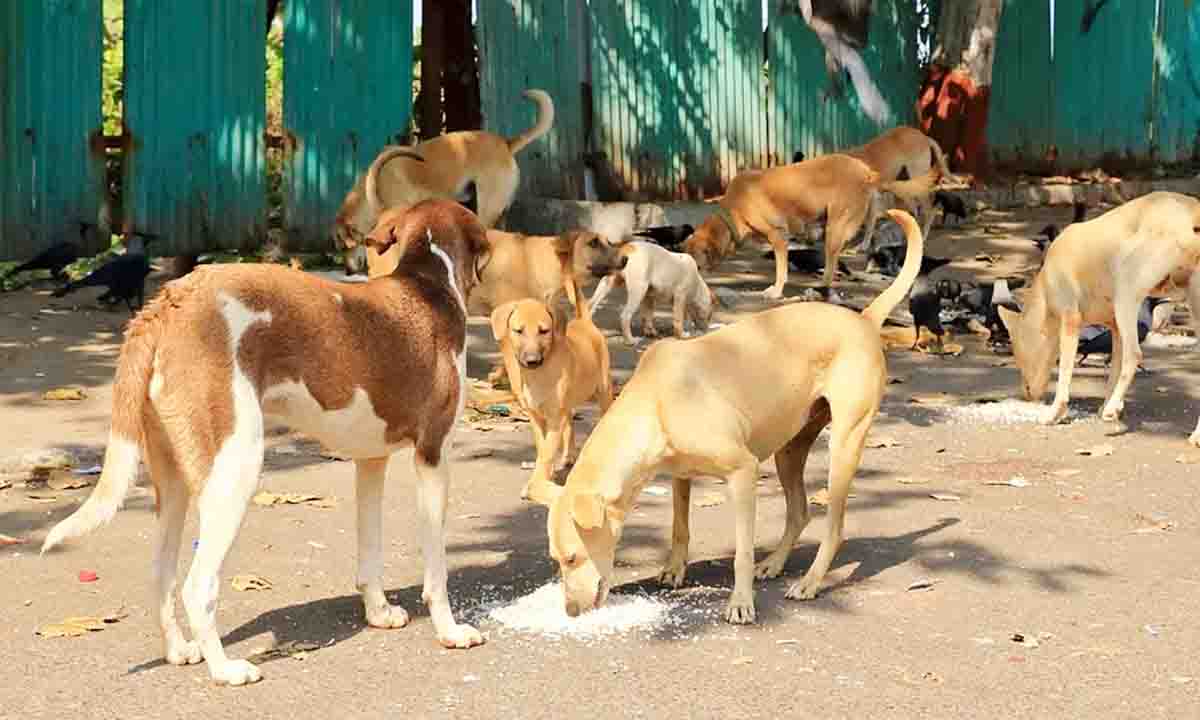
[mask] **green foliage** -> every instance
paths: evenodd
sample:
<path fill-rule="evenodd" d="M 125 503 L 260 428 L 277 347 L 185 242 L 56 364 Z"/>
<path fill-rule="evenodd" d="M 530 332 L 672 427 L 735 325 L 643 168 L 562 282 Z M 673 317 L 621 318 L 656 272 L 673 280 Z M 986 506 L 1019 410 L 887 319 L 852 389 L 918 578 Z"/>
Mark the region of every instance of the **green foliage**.
<path fill-rule="evenodd" d="M 104 132 L 108 135 L 118 135 L 122 132 L 123 102 L 123 60 L 124 0 L 104 0 L 103 11 L 103 40 L 102 101 Z"/>

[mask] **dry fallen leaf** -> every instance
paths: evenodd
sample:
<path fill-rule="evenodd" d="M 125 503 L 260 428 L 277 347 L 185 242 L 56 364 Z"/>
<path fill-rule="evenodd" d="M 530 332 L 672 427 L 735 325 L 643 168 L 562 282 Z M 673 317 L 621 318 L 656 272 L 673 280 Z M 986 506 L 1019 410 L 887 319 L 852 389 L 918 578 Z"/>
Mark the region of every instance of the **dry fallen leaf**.
<path fill-rule="evenodd" d="M 20 544 L 24 544 L 29 541 L 26 539 L 12 536 L 0 533 L 0 546 L 4 546 Z"/>
<path fill-rule="evenodd" d="M 127 612 L 124 607 L 117 611 L 101 618 L 89 616 L 69 617 L 59 622 L 40 626 L 35 633 L 40 636 L 49 638 L 64 637 L 74 637 L 84 635 L 88 633 L 104 630 L 106 625 L 115 623 L 129 616 Z"/>
<path fill-rule="evenodd" d="M 908 591 L 929 591 L 940 581 L 928 578 L 919 578 L 908 585 L 906 589 Z"/>
<path fill-rule="evenodd" d="M 738 665 L 746 665 L 751 664 L 754 662 L 753 658 L 746 656 L 745 656 L 734 659 L 731 664 Z"/>
<path fill-rule="evenodd" d="M 875 449 L 879 448 L 884 449 L 896 447 L 902 447 L 901 443 L 893 438 L 889 437 L 881 437 L 874 439 L 869 439 L 866 443 L 866 448 L 871 449 Z"/>
<path fill-rule="evenodd" d="M 985 481 L 984 485 L 1001 486 L 1006 486 L 1020 488 L 1030 487 L 1030 483 L 1022 476 L 1016 475 L 1006 480 L 995 480 Z"/>
<path fill-rule="evenodd" d="M 909 401 L 911 403 L 927 405 L 947 405 L 953 403 L 953 397 L 946 393 L 916 393 L 910 396 Z"/>
<path fill-rule="evenodd" d="M 1175 458 L 1175 462 L 1179 464 L 1192 464 L 1200 460 L 1200 456 L 1184 454 L 1180 454 Z"/>
<path fill-rule="evenodd" d="M 30 493 L 25 496 L 32 502 L 42 504 L 46 504 L 56 502 L 58 499 L 58 495 L 38 493 Z"/>
<path fill-rule="evenodd" d="M 725 502 L 725 496 L 719 493 L 706 493 L 698 499 L 695 503 L 697 507 L 711 507 L 719 505 Z"/>
<path fill-rule="evenodd" d="M 906 379 L 904 377 L 900 377 L 892 377 L 888 379 L 888 384 L 902 384 L 906 383 Z"/>
<path fill-rule="evenodd" d="M 239 591 L 260 590 L 268 590 L 273 588 L 272 583 L 268 580 L 260 576 L 252 574 L 240 574 L 234 576 L 231 580 L 231 584 L 234 589 Z"/>
<path fill-rule="evenodd" d="M 1114 454 L 1114 447 L 1110 444 L 1101 444 L 1086 448 L 1077 449 L 1075 454 L 1086 456 L 1097 457 L 1110 456 Z"/>
<path fill-rule="evenodd" d="M 1082 473 L 1082 469 L 1063 469 L 1052 471 L 1051 474 L 1058 477 L 1070 477 L 1078 475 Z"/>
<path fill-rule="evenodd" d="M 902 476 L 896 479 L 901 484 L 909 485 L 926 484 L 930 481 L 925 477 Z"/>
<path fill-rule="evenodd" d="M 72 387 L 55 388 L 47 391 L 43 395 L 43 400 L 60 401 L 76 401 L 85 399 L 87 396 L 85 392 L 82 388 Z"/>
<path fill-rule="evenodd" d="M 957 495 L 946 493 L 932 493 L 928 496 L 934 499 L 940 501 L 956 502 L 961 500 L 961 497 Z"/>
<path fill-rule="evenodd" d="M 1135 534 L 1148 534 L 1166 532 L 1174 529 L 1175 523 L 1164 516 L 1160 514 L 1147 515 L 1142 513 L 1135 514 L 1135 522 L 1142 526 L 1132 531 Z"/>
<path fill-rule="evenodd" d="M 268 491 L 261 491 L 252 498 L 254 504 L 265 507 L 274 505 L 291 504 L 303 504 L 325 508 L 334 506 L 334 500 L 318 495 L 301 493 L 276 493 Z"/>
<path fill-rule="evenodd" d="M 53 470 L 50 474 L 47 484 L 51 489 L 58 490 L 65 490 L 76 489 L 91 486 L 91 481 L 85 476 L 80 476 L 68 470 Z"/>

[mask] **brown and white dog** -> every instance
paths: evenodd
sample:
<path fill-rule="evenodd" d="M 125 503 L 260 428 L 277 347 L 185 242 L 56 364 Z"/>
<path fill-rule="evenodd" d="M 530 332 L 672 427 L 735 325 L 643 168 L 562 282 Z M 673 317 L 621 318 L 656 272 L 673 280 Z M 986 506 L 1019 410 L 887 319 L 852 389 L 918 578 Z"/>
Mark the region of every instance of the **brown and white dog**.
<path fill-rule="evenodd" d="M 726 615 L 734 623 L 754 622 L 753 577 L 777 577 L 808 519 L 803 473 L 810 448 L 825 425 L 831 425 L 828 530 L 816 558 L 803 579 L 788 589 L 789 598 L 814 598 L 841 542 L 846 500 L 866 439 L 887 384 L 887 370 L 880 330 L 883 320 L 907 293 L 919 271 L 922 243 L 919 227 L 909 214 L 896 210 L 889 213 L 905 230 L 909 251 L 898 279 L 861 313 L 826 303 L 796 303 L 768 310 L 696 339 L 659 341 L 648 349 L 628 383 L 587 440 L 563 488 L 554 486 L 548 518 L 549 553 L 560 566 L 567 614 L 573 616 L 602 604 L 610 587 L 615 553 L 627 515 L 645 484 L 659 473 L 671 473 L 674 485 L 673 546 L 660 579 L 677 587 L 684 581 L 689 534 L 690 478 L 698 476 L 726 477 L 736 517 L 735 584 Z M 756 568 L 754 563 L 756 486 L 760 463 L 773 453 L 787 503 L 786 528 L 778 548 Z"/>
<path fill-rule="evenodd" d="M 539 300 L 527 299 L 504 303 L 490 315 L 494 337 L 498 341 L 513 393 L 530 417 L 537 455 L 533 473 L 521 493 L 522 498 L 535 500 L 546 497 L 555 472 L 566 467 L 575 451 L 573 420 L 574 408 L 589 400 L 596 400 L 604 412 L 613 402 L 610 360 L 606 339 L 592 321 L 587 301 L 575 286 L 575 318 L 567 323 L 564 316 Z"/>
<path fill-rule="evenodd" d="M 640 313 L 643 335 L 650 337 L 657 335 L 654 325 L 654 306 L 656 298 L 670 298 L 672 302 L 673 328 L 675 337 L 683 338 L 685 320 L 690 318 L 696 329 L 702 332 L 708 329 L 715 307 L 720 304 L 716 296 L 702 278 L 695 259 L 687 254 L 672 252 L 653 243 L 632 240 L 620 248 L 622 260 L 620 269 L 605 277 L 598 285 L 591 299 L 592 313 L 598 310 L 613 287 L 624 285 L 627 291 L 626 304 L 620 315 L 622 332 L 625 340 L 631 346 L 637 344 L 632 332 L 633 315 Z"/>
<path fill-rule="evenodd" d="M 478 191 L 478 217 L 485 227 L 493 227 L 512 202 L 519 183 L 520 173 L 514 155 L 551 130 L 554 119 L 554 105 L 548 94 L 539 89 L 529 89 L 522 94 L 537 105 L 537 120 L 531 128 L 515 137 L 507 138 L 484 130 L 451 132 L 422 142 L 413 147 L 385 147 L 346 196 L 335 218 L 335 234 L 339 247 L 350 247 L 374 226 L 382 209 L 410 205 L 426 199 L 455 197 L 469 182 L 474 181 Z M 416 152 L 425 162 L 413 162 L 407 157 Z"/>
<path fill-rule="evenodd" d="M 206 660 L 213 680 L 238 686 L 262 678 L 255 664 L 226 657 L 215 620 L 220 570 L 240 528 L 247 505 L 258 488 L 264 450 L 264 417 L 275 418 L 355 460 L 358 546 L 357 580 L 369 626 L 395 629 L 409 622 L 405 609 L 388 604 L 382 586 L 382 498 L 388 458 L 399 449 L 414 448 L 425 562 L 423 595 L 441 644 L 464 649 L 484 642 L 474 627 L 455 622 L 448 599 L 444 533 L 451 435 L 466 401 L 466 300 L 476 282 L 476 258 L 484 247 L 484 229 L 472 213 L 449 201 L 425 201 L 367 236 L 366 242 L 382 247 L 399 242 L 406 250 L 395 274 L 363 284 L 337 283 L 276 265 L 207 265 L 170 284 L 130 324 L 116 370 L 112 427 L 99 483 L 87 502 L 48 533 L 43 551 L 110 521 L 136 477 L 140 456 L 146 459 L 156 492 L 158 523 L 154 562 L 159 616 L 167 662 L 179 665 Z M 186 641 L 175 617 L 176 566 L 185 517 L 193 497 L 199 516 L 199 545 L 181 593 L 194 640 Z"/>
<path fill-rule="evenodd" d="M 884 179 L 898 179 L 903 169 L 912 178 L 920 177 L 936 169 L 941 177 L 952 177 L 943 152 L 937 142 L 919 130 L 911 127 L 902 126 L 891 129 L 865 144 L 841 152 L 864 161 Z M 929 192 L 903 198 L 921 220 L 923 235 L 928 235 L 933 218 L 932 185 Z M 870 234 L 874 229 L 879 214 L 874 206 L 868 220 L 866 242 L 870 243 Z"/>
<path fill-rule="evenodd" d="M 743 171 L 731 181 L 724 196 L 717 201 L 717 212 L 707 218 L 684 244 L 685 251 L 696 259 L 701 270 L 711 270 L 722 258 L 732 255 L 745 237 L 754 235 L 765 238 L 775 253 L 775 282 L 763 292 L 768 299 L 780 299 L 788 277 L 788 235 L 803 232 L 805 225 L 826 216 L 824 285 L 828 290 L 832 289 L 839 254 L 868 216 L 880 191 L 888 191 L 904 199 L 927 194 L 938 180 L 937 170 L 904 181 L 887 180 L 861 160 L 842 154 L 831 154 L 796 163 L 763 170 Z"/>
<path fill-rule="evenodd" d="M 999 307 L 1000 317 L 1009 331 L 1014 357 L 1021 372 L 1025 399 L 1036 401 L 1044 394 L 1056 356 L 1060 364 L 1054 401 L 1045 411 L 1041 422 L 1052 425 L 1066 417 L 1080 328 L 1091 323 L 1108 326 L 1113 333 L 1113 353 L 1102 416 L 1105 421 L 1117 421 L 1124 407 L 1124 397 L 1142 358 L 1137 331 L 1139 307 L 1148 295 L 1162 296 L 1177 286 L 1186 286 L 1195 325 L 1200 326 L 1200 200 L 1178 193 L 1154 192 L 1132 200 L 1092 220 L 1070 224 L 1049 247 L 1042 267 L 1026 295 L 1021 313 Z M 1200 447 L 1200 423 L 1189 442 Z"/>

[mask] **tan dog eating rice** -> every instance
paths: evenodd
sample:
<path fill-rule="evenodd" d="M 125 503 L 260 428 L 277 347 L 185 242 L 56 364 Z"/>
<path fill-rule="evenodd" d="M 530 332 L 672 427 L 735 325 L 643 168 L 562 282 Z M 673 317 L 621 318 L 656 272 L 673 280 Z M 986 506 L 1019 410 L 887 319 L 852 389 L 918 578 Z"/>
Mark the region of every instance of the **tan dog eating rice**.
<path fill-rule="evenodd" d="M 826 303 L 799 303 L 768 310 L 696 339 L 659 341 L 644 354 L 631 380 L 588 438 L 564 486 L 553 488 L 548 519 L 549 551 L 561 570 L 566 612 L 573 616 L 601 605 L 611 586 L 614 557 L 627 515 L 645 484 L 661 471 L 674 476 L 674 540 L 661 580 L 677 587 L 683 582 L 686 567 L 691 476 L 726 477 L 736 518 L 735 584 L 726 615 L 731 623 L 748 623 L 756 618 L 752 586 L 753 577 L 777 577 L 809 517 L 803 475 L 810 448 L 825 425 L 831 426 L 828 529 L 817 556 L 804 578 L 788 589 L 789 598 L 814 598 L 840 544 L 847 497 L 866 439 L 888 381 L 880 330 L 883 320 L 907 293 L 919 271 L 923 243 L 919 228 L 908 212 L 889 211 L 907 234 L 907 255 L 900 276 L 861 313 Z M 756 487 L 759 464 L 773 453 L 787 501 L 786 528 L 777 550 L 756 567 L 754 561 Z"/>

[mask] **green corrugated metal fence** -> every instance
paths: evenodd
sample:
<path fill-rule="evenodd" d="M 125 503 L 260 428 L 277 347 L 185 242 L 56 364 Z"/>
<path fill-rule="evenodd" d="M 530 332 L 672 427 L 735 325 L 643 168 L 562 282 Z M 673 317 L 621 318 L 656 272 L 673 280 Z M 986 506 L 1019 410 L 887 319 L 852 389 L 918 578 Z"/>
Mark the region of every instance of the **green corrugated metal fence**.
<path fill-rule="evenodd" d="M 1051 0 L 1025 0 L 1005 4 L 997 43 L 988 129 L 989 145 L 998 164 L 1023 167 L 1057 149 L 1057 166 L 1066 171 L 1100 163 L 1117 166 L 1186 160 L 1193 156 L 1200 124 L 1200 73 L 1192 60 L 1200 60 L 1200 10 L 1192 3 L 1179 0 L 1109 0 L 1093 15 L 1086 33 L 1083 21 L 1088 8 L 1083 0 L 1054 0 L 1053 58 L 1050 25 Z"/>
<path fill-rule="evenodd" d="M 128 135 L 124 163 L 124 218 L 126 227 L 163 236 L 155 251 L 174 254 L 217 248 L 244 248 L 256 246 L 265 233 L 265 0 L 173 0 L 125 0 L 125 122 Z"/>
<path fill-rule="evenodd" d="M 507 2 L 484 2 L 479 4 L 480 92 L 485 128 L 506 137 L 516 136 L 535 123 L 535 106 L 520 95 L 528 88 L 542 88 L 552 97 L 555 107 L 555 125 L 546 136 L 522 150 L 517 159 L 523 177 L 519 193 L 563 197 L 579 197 L 582 185 L 582 158 L 586 148 L 582 83 L 585 77 L 586 46 L 579 42 L 585 36 L 583 3 L 576 0 L 511 0 Z"/>
<path fill-rule="evenodd" d="M 329 250 L 331 223 L 346 193 L 385 144 L 396 142 L 408 129 L 412 106 L 412 47 L 413 27 L 412 0 L 288 0 L 285 7 L 284 78 L 284 124 L 289 138 L 285 169 L 288 244 L 291 249 Z"/>
<path fill-rule="evenodd" d="M 0 125 L 0 259 L 27 257 L 62 239 L 78 240 L 77 221 L 97 222 L 103 179 L 103 158 L 100 97 L 102 51 L 100 0 L 7 0 L 0 5 Z M 89 240 L 95 244 L 99 235 L 92 233 Z"/>
<path fill-rule="evenodd" d="M 841 97 L 830 94 L 831 82 L 825 67 L 825 49 L 795 9 L 773 2 L 767 30 L 769 54 L 768 65 L 772 164 L 789 162 L 794 150 L 803 150 L 809 157 L 859 145 L 892 126 L 915 123 L 915 103 L 920 80 L 917 67 L 916 37 L 918 20 L 914 3 L 907 0 L 876 0 L 868 31 L 868 44 L 861 54 L 873 80 L 890 109 L 891 120 L 882 129 L 864 113 L 852 83 L 846 78 Z"/>

